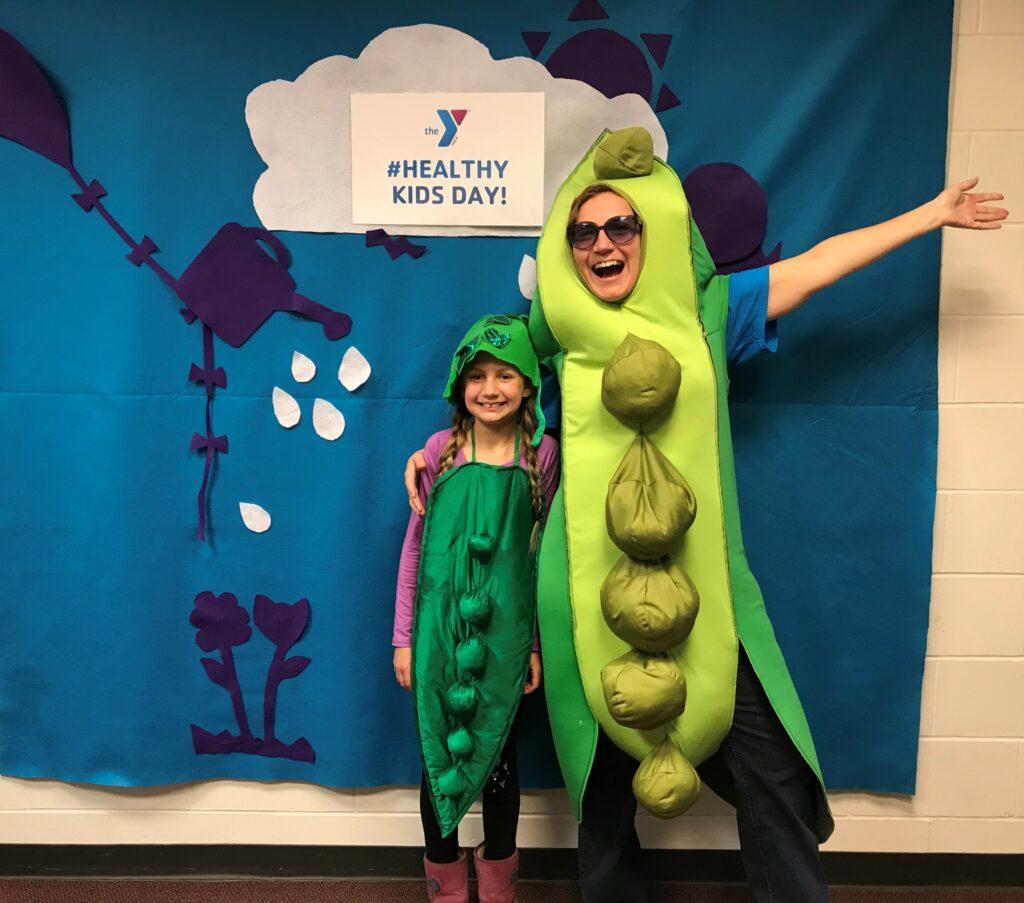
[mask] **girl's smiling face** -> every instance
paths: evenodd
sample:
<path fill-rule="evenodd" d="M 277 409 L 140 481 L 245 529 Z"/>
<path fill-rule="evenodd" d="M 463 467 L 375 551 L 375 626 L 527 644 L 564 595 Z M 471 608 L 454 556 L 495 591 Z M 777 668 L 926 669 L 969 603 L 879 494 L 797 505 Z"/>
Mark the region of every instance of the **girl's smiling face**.
<path fill-rule="evenodd" d="M 493 428 L 514 424 L 524 398 L 529 397 L 531 390 L 527 388 L 526 381 L 517 368 L 484 352 L 479 352 L 463 372 L 464 400 L 467 411 L 479 423 Z"/>
<path fill-rule="evenodd" d="M 585 284 L 594 296 L 603 302 L 616 303 L 622 302 L 635 288 L 640 273 L 641 261 L 641 239 L 638 235 L 625 244 L 614 244 L 602 229 L 595 243 L 590 249 L 572 249 L 574 261 Z M 580 208 L 575 222 L 590 222 L 601 226 L 611 218 L 632 215 L 634 211 L 626 199 L 611 191 L 606 191 L 588 199 Z"/>

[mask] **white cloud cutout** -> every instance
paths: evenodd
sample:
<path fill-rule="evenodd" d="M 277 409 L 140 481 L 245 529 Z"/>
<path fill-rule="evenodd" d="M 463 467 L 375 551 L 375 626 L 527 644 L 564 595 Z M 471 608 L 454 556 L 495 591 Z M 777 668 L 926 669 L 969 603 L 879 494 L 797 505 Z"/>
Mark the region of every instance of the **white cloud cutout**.
<path fill-rule="evenodd" d="M 536 260 L 532 257 L 528 255 L 524 255 L 522 259 L 518 273 L 518 284 L 520 292 L 525 299 L 532 300 L 533 296 L 536 291 L 538 283 Z"/>
<path fill-rule="evenodd" d="M 253 144 L 269 168 L 257 180 L 253 198 L 256 211 L 266 229 L 317 232 L 363 232 L 379 226 L 397 234 L 432 235 L 537 235 L 538 229 L 482 226 L 353 225 L 351 221 L 350 93 L 508 92 L 545 92 L 545 168 L 544 207 L 548 209 L 558 188 L 604 128 L 643 126 L 653 135 L 656 155 L 666 159 L 669 150 L 665 134 L 648 102 L 635 93 L 610 99 L 582 81 L 554 78 L 538 61 L 521 56 L 496 61 L 482 43 L 455 29 L 431 24 L 388 29 L 369 42 L 358 58 L 332 56 L 314 63 L 294 81 L 276 80 L 260 85 L 248 95 L 245 113 Z"/>

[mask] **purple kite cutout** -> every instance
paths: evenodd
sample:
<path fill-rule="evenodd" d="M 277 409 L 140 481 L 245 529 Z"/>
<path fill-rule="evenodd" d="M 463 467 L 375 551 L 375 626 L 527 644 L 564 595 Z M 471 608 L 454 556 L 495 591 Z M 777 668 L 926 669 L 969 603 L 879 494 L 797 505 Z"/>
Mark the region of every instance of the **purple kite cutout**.
<path fill-rule="evenodd" d="M 383 229 L 368 230 L 365 234 L 365 247 L 384 246 L 393 261 L 404 254 L 416 259 L 420 258 L 428 248 L 424 245 L 413 244 L 406 236 L 392 237 Z"/>
<path fill-rule="evenodd" d="M 219 651 L 220 659 L 209 657 L 200 660 L 210 680 L 227 691 L 230 697 L 239 733 L 235 736 L 225 729 L 216 735 L 194 724 L 190 726 L 195 754 L 244 753 L 314 763 L 316 751 L 303 736 L 289 745 L 275 738 L 275 726 L 278 690 L 281 681 L 299 676 L 310 665 L 310 658 L 303 656 L 287 657 L 288 651 L 302 636 L 309 624 L 310 610 L 308 600 L 302 599 L 293 604 L 273 602 L 268 596 L 256 595 L 252 616 L 260 632 L 275 645 L 275 651 L 268 669 L 264 695 L 264 737 L 253 736 L 246 712 L 241 688 L 231 648 L 247 643 L 252 635 L 249 615 L 232 593 L 215 594 L 205 590 L 196 595 L 189 622 L 198 630 L 194 641 L 203 652 Z"/>
<path fill-rule="evenodd" d="M 609 18 L 608 14 L 597 0 L 580 0 L 569 15 L 568 21 L 589 21 Z"/>
<path fill-rule="evenodd" d="M 0 28 L 0 135 L 24 146 L 65 168 L 81 190 L 71 196 L 84 212 L 96 211 L 130 249 L 127 259 L 137 267 L 146 265 L 188 306 L 182 312 L 189 325 L 198 318 L 203 324 L 203 367 L 191 364 L 189 379 L 206 385 L 205 434 L 194 433 L 190 447 L 205 454 L 205 465 L 197 501 L 198 513 L 197 536 L 203 542 L 206 534 L 206 492 L 215 454 L 228 452 L 227 437 L 214 435 L 211 410 L 215 387 L 226 388 L 225 372 L 214 365 L 213 333 L 236 348 L 245 342 L 274 311 L 297 312 L 322 324 L 328 339 L 340 339 L 351 331 L 351 319 L 295 292 L 295 283 L 286 270 L 291 260 L 283 243 L 267 230 L 230 223 L 221 228 L 178 280 L 152 258 L 159 246 L 146 234 L 137 243 L 115 219 L 100 200 L 108 194 L 97 179 L 87 183 L 73 166 L 67 116 L 56 92 L 23 46 Z M 271 247 L 274 257 L 263 250 L 259 241 Z"/>
<path fill-rule="evenodd" d="M 711 163 L 695 168 L 682 182 L 693 216 L 719 272 L 724 274 L 750 269 L 779 261 L 781 254 L 781 242 L 765 256 L 761 249 L 767 230 L 768 207 L 764 191 L 755 179 L 739 165 L 728 163 Z"/>
<path fill-rule="evenodd" d="M 23 46 L 8 33 L 0 28 L 0 135 L 29 148 L 65 168 L 71 168 L 70 138 L 66 115 L 50 84 Z"/>

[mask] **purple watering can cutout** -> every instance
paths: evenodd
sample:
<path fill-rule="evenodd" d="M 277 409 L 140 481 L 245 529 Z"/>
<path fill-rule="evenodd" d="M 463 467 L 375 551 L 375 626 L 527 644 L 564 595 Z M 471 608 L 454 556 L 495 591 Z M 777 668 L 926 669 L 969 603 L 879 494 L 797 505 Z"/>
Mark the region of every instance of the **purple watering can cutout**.
<path fill-rule="evenodd" d="M 695 168 L 682 182 L 691 211 L 719 273 L 731 273 L 777 262 L 781 254 L 781 242 L 766 255 L 761 250 L 767 230 L 768 205 L 764 191 L 755 179 L 739 165 L 728 163 L 711 163 Z"/>
<path fill-rule="evenodd" d="M 218 652 L 219 658 L 205 656 L 200 661 L 210 681 L 228 691 L 239 734 L 225 730 L 214 734 L 194 724 L 190 726 L 195 754 L 244 753 L 297 760 L 311 763 L 315 762 L 315 750 L 304 736 L 287 745 L 275 737 L 275 726 L 279 685 L 284 680 L 296 678 L 306 670 L 311 660 L 304 656 L 288 656 L 289 649 L 302 637 L 309 623 L 310 611 L 308 600 L 301 599 L 295 603 L 275 603 L 268 596 L 256 595 L 253 609 L 253 618 L 258 629 L 276 647 L 268 668 L 264 692 L 264 713 L 263 738 L 254 736 L 248 718 L 232 650 L 249 641 L 252 636 L 249 614 L 232 593 L 215 594 L 206 590 L 196 595 L 189 622 L 197 629 L 195 642 L 204 653 Z"/>
<path fill-rule="evenodd" d="M 72 197 L 85 213 L 95 210 L 131 250 L 126 258 L 137 267 L 146 265 L 187 305 L 183 313 L 188 324 L 199 318 L 203 324 L 203 365 L 192 363 L 188 379 L 205 384 L 207 398 L 204 433 L 194 432 L 190 448 L 204 453 L 205 465 L 198 496 L 198 539 L 206 539 L 206 492 L 215 454 L 228 452 L 227 437 L 214 435 L 212 420 L 212 402 L 216 388 L 226 388 L 226 373 L 214 363 L 213 334 L 238 348 L 277 310 L 299 313 L 322 324 L 327 337 L 334 340 L 344 337 L 351 330 L 351 319 L 295 292 L 295 283 L 287 270 L 291 258 L 280 239 L 260 227 L 245 227 L 233 222 L 223 226 L 194 260 L 179 281 L 152 258 L 159 248 L 147 234 L 138 242 L 114 219 L 101 200 L 107 193 L 97 179 L 87 183 L 73 166 L 67 117 L 57 94 L 25 48 L 4 30 L 0 29 L 0 135 L 32 150 L 66 169 L 80 189 Z M 258 244 L 263 241 L 273 249 L 273 257 Z"/>
<path fill-rule="evenodd" d="M 351 328 L 351 320 L 346 314 L 338 313 L 294 292 L 296 285 L 287 269 L 290 259 L 287 249 L 277 236 L 265 229 L 230 223 L 223 226 L 194 260 L 177 282 L 177 293 L 190 309 L 224 341 L 236 348 L 244 344 L 271 314 L 277 311 L 289 311 L 302 314 L 322 324 L 327 338 L 335 340 L 347 335 Z M 273 249 L 273 257 L 262 248 L 261 242 Z"/>

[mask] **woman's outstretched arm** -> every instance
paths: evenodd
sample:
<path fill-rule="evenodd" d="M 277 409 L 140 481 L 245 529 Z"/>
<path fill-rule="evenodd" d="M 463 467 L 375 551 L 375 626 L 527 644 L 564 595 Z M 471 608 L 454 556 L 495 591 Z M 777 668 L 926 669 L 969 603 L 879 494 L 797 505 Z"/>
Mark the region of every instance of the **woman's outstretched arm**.
<path fill-rule="evenodd" d="M 796 309 L 815 292 L 878 259 L 916 237 L 945 226 L 981 230 L 997 229 L 1009 213 L 1005 208 L 990 206 L 988 202 L 1002 200 L 1002 193 L 970 193 L 979 180 L 975 177 L 948 187 L 933 200 L 885 222 L 828 238 L 800 255 L 770 265 L 767 319 L 774 320 Z"/>

